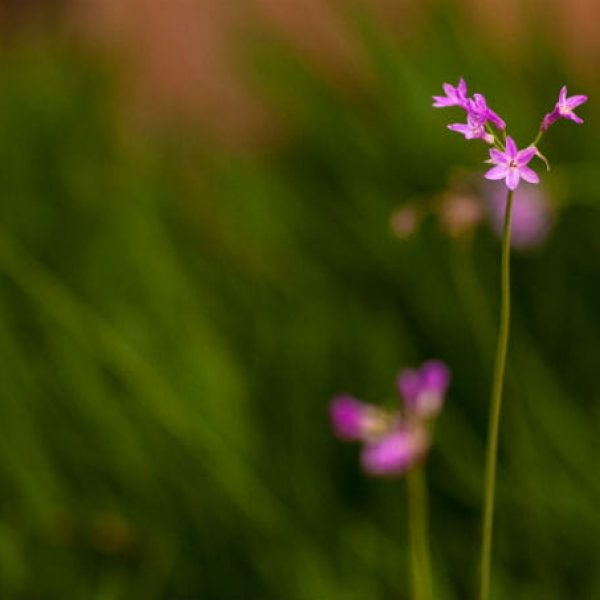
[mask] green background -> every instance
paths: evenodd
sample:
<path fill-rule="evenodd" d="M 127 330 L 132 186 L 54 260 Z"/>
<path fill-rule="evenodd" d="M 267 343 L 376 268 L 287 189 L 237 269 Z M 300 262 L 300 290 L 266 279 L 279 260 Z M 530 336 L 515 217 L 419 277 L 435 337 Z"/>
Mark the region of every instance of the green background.
<path fill-rule="evenodd" d="M 330 396 L 344 390 L 373 402 L 395 403 L 394 378 L 398 369 L 435 356 L 451 365 L 453 381 L 428 462 L 436 599 L 473 598 L 477 572 L 484 443 L 498 304 L 499 242 L 484 226 L 466 244 L 449 238 L 430 217 L 410 240 L 397 240 L 390 233 L 389 215 L 402 204 L 441 193 L 456 169 L 482 173 L 485 146 L 445 131 L 455 114 L 431 109 L 431 95 L 461 75 L 498 110 L 521 145 L 532 137 L 563 83 L 591 98 L 580 111 L 587 124 L 558 123 L 541 144 L 554 169 L 545 179 L 547 192 L 559 205 L 555 227 L 543 248 L 514 256 L 514 317 L 501 437 L 494 565 L 494 597 L 514 600 L 589 599 L 600 597 L 600 414 L 598 404 L 600 208 L 596 175 L 599 171 L 598 81 L 579 84 L 552 43 L 540 39 L 528 60 L 505 59 L 448 9 L 437 9 L 422 35 L 402 46 L 364 15 L 351 13 L 347 19 L 372 74 L 368 88 L 351 94 L 319 76 L 285 48 L 267 39 L 248 41 L 247 76 L 286 128 L 285 141 L 253 153 L 222 150 L 201 132 L 176 128 L 142 134 L 123 124 L 114 64 L 54 39 L 4 47 L 0 62 L 0 596 L 7 599 L 378 600 L 410 598 L 404 480 L 372 480 L 359 472 L 356 447 L 333 440 L 326 413 Z"/>

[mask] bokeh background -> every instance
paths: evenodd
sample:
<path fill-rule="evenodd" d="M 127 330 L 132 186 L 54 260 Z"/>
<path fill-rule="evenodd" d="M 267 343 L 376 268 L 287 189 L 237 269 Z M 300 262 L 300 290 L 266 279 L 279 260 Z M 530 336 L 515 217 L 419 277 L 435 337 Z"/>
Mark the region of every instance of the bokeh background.
<path fill-rule="evenodd" d="M 598 4 L 593 0 L 87 0 L 2 0 L 0 15 L 0 598 L 34 600 L 401 600 L 410 598 L 404 481 L 371 480 L 359 472 L 356 448 L 332 440 L 326 411 L 331 395 L 345 390 L 372 402 L 395 403 L 394 378 L 398 369 L 434 356 L 449 362 L 454 378 L 428 463 L 436 599 L 461 600 L 475 596 L 485 430 L 498 298 L 499 242 L 484 216 L 468 224 L 447 221 L 448 201 L 467 198 L 489 203 L 494 193 L 480 186 L 486 147 L 445 130 L 458 113 L 431 110 L 431 95 L 462 75 L 505 117 L 520 145 L 529 142 L 563 83 L 591 99 L 580 111 L 586 125 L 558 122 L 541 145 L 554 166 L 541 191 L 548 215 L 542 239 L 515 249 L 513 329 L 501 439 L 493 597 L 515 600 L 590 600 L 600 597 L 600 422 L 599 351 L 600 169 Z"/>

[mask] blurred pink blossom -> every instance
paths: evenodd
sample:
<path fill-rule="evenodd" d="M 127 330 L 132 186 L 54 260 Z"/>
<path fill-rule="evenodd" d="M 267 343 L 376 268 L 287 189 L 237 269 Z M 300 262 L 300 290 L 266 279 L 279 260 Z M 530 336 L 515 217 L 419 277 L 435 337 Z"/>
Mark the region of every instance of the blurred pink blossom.
<path fill-rule="evenodd" d="M 520 250 L 526 250 L 538 247 L 544 243 L 548 237 L 553 223 L 553 209 L 549 198 L 542 188 L 528 184 L 522 184 L 515 192 L 513 207 L 511 244 L 513 248 Z M 491 226 L 495 233 L 500 236 L 502 232 L 506 202 L 506 188 L 502 185 L 490 183 L 484 186 L 484 194 Z"/>
<path fill-rule="evenodd" d="M 413 204 L 407 204 L 393 212 L 390 218 L 390 224 L 393 234 L 398 238 L 405 239 L 413 235 L 417 230 L 423 217 L 422 210 Z"/>
<path fill-rule="evenodd" d="M 449 192 L 442 195 L 438 210 L 440 224 L 445 231 L 452 237 L 460 237 L 472 233 L 476 228 L 486 215 L 484 207 L 480 198 L 474 194 L 466 192 L 462 193 L 456 192 Z"/>

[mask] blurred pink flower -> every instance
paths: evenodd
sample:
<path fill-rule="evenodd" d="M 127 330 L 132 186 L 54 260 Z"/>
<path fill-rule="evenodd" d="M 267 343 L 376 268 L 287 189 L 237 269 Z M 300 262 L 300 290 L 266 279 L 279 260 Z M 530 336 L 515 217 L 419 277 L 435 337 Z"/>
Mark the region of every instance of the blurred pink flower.
<path fill-rule="evenodd" d="M 412 425 L 404 428 L 398 428 L 382 438 L 364 445 L 361 455 L 361 463 L 365 471 L 371 475 L 378 476 L 400 475 L 424 457 L 430 445 L 430 439 L 426 430 L 420 426 Z"/>
<path fill-rule="evenodd" d="M 435 360 L 424 362 L 420 369 L 405 369 L 400 372 L 397 378 L 397 388 L 403 399 L 409 417 L 419 419 L 429 419 L 438 415 L 443 405 L 446 392 L 450 383 L 450 372 L 448 368 L 443 362 Z"/>
<path fill-rule="evenodd" d="M 363 468 L 368 474 L 376 476 L 399 476 L 423 459 L 430 446 L 429 424 L 441 411 L 450 381 L 450 371 L 443 362 L 436 360 L 426 361 L 419 369 L 405 369 L 400 372 L 397 379 L 397 388 L 403 403 L 403 409 L 388 411 L 361 401 L 349 395 L 337 395 L 331 401 L 329 407 L 329 416 L 334 434 L 341 440 L 362 442 L 361 462 Z"/>
<path fill-rule="evenodd" d="M 548 197 L 540 187 L 524 184 L 515 193 L 513 207 L 511 237 L 511 244 L 513 248 L 520 250 L 532 249 L 543 244 L 548 237 L 553 223 L 553 212 L 551 203 Z M 499 237 L 502 233 L 506 200 L 506 192 L 504 187 L 496 184 L 487 184 L 485 188 L 484 195 L 492 228 Z"/>
<path fill-rule="evenodd" d="M 442 195 L 438 207 L 439 221 L 443 230 L 453 237 L 460 237 L 472 233 L 486 216 L 484 207 L 480 198 L 474 194 L 466 192 L 463 193 L 450 191 Z"/>
<path fill-rule="evenodd" d="M 407 204 L 393 212 L 390 218 L 390 224 L 393 234 L 400 239 L 405 239 L 413 235 L 417 230 L 423 215 L 421 210 L 413 204 Z"/>

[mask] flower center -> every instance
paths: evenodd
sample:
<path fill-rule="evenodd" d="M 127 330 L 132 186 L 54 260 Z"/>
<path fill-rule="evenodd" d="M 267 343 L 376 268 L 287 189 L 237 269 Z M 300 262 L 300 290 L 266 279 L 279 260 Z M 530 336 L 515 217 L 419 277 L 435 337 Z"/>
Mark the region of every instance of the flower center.
<path fill-rule="evenodd" d="M 368 411 L 364 419 L 364 432 L 367 439 L 377 439 L 382 437 L 388 433 L 396 422 L 397 416 L 380 409 L 374 409 Z"/>
<path fill-rule="evenodd" d="M 563 105 L 560 105 L 559 108 L 559 113 L 563 116 L 567 116 L 571 114 L 572 113 L 571 109 L 567 106 Z"/>

